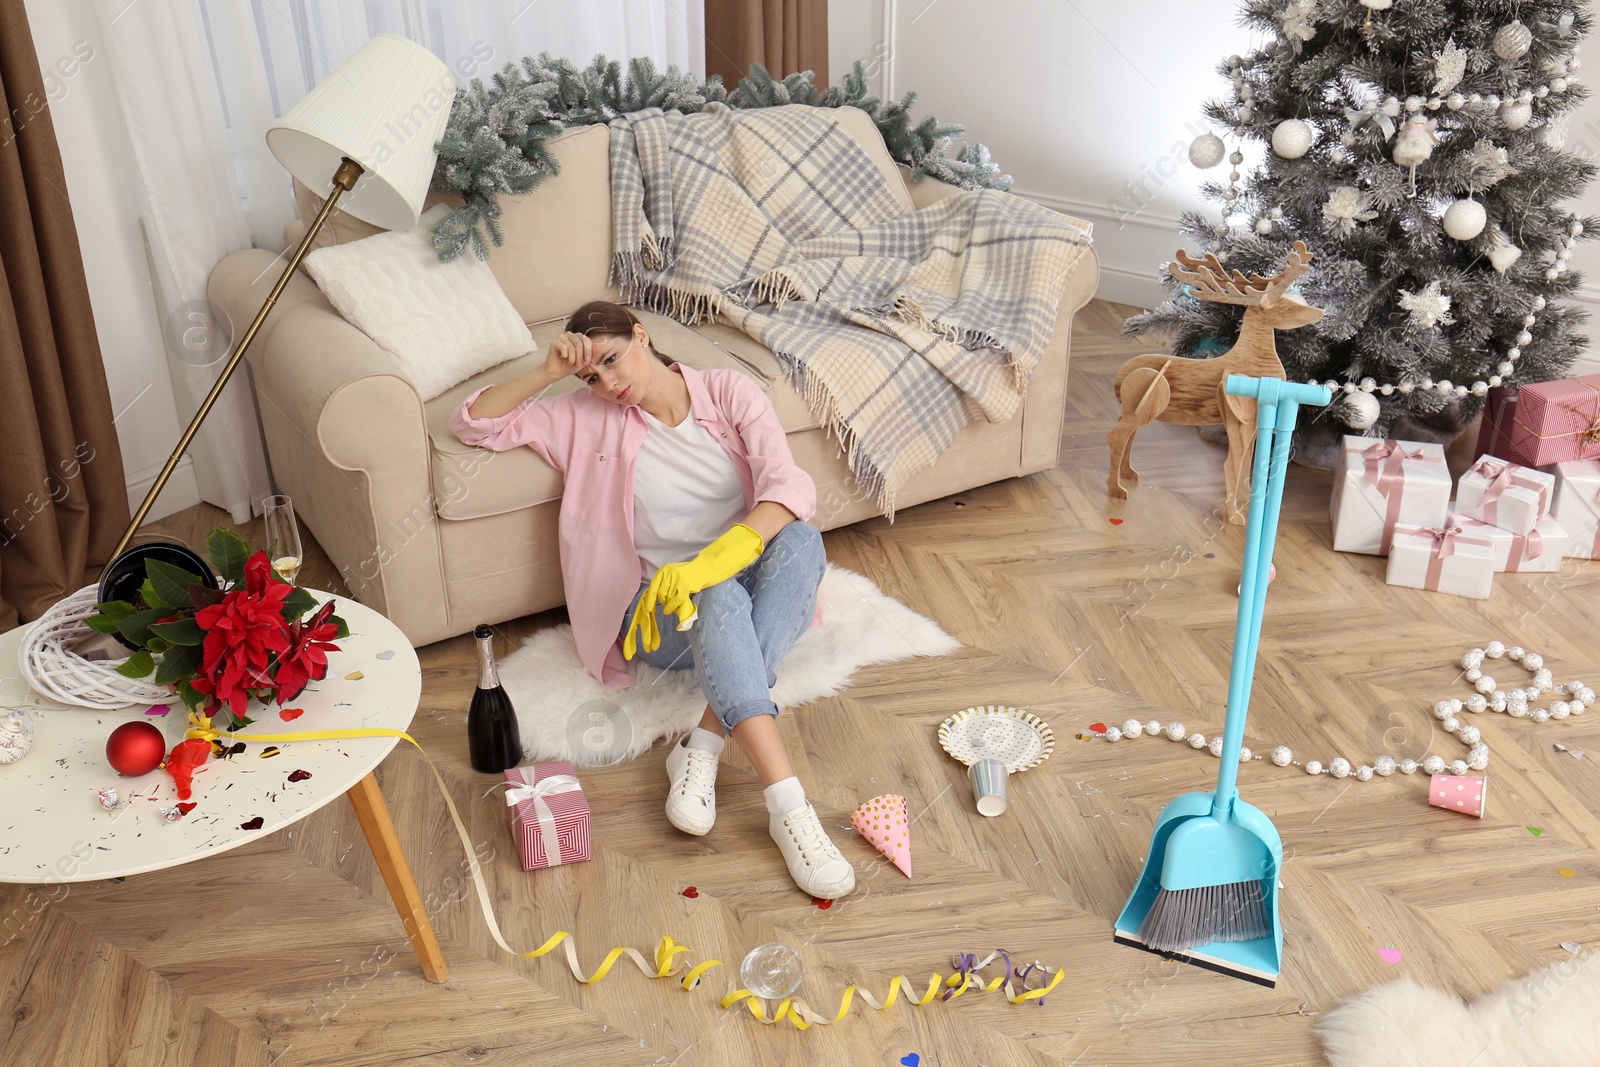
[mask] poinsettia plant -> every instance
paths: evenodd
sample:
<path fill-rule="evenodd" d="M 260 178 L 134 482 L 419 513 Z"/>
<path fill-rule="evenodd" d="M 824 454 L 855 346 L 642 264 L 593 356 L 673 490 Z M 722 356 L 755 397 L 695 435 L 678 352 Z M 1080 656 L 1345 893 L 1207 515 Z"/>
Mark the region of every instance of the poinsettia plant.
<path fill-rule="evenodd" d="M 116 670 L 128 678 L 151 678 L 155 684 L 171 686 L 191 711 L 208 719 L 226 708 L 238 728 L 252 721 L 246 713 L 250 699 L 282 705 L 328 673 L 327 653 L 339 650 L 333 642 L 348 635 L 346 621 L 333 614 L 334 600 L 318 606 L 312 593 L 289 584 L 273 571 L 265 551 L 251 553 L 243 538 L 220 527 L 207 537 L 207 556 L 225 588 L 215 588 L 199 575 L 155 558 L 145 560 L 146 576 L 135 602 L 122 600 L 103 602 L 84 622 L 97 632 L 120 635 L 137 648 Z"/>

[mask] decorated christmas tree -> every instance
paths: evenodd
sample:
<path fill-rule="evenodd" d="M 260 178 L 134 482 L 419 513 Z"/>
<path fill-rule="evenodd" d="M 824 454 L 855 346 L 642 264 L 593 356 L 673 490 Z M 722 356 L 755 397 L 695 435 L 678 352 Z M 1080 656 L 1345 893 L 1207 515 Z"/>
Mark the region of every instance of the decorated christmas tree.
<path fill-rule="evenodd" d="M 1569 253 L 1600 221 L 1576 216 L 1566 205 L 1594 177 L 1595 166 L 1563 148 L 1568 114 L 1588 92 L 1576 82 L 1579 44 L 1591 24 L 1584 6 L 1551 0 L 1247 0 L 1241 20 L 1272 37 L 1260 50 L 1224 61 L 1233 94 L 1204 108 L 1222 135 L 1202 133 L 1189 148 L 1196 167 L 1229 166 L 1225 179 L 1204 183 L 1203 195 L 1221 206 L 1221 214 L 1187 213 L 1182 221 L 1191 252 L 1213 251 L 1229 269 L 1271 275 L 1280 270 L 1294 241 L 1303 239 L 1317 258 L 1296 288 L 1307 302 L 1326 309 L 1319 323 L 1280 334 L 1276 345 L 1290 379 L 1328 383 L 1344 394 L 1302 434 L 1300 458 L 1319 466 L 1344 432 L 1448 440 L 1478 414 L 1489 389 L 1562 377 L 1587 341 L 1575 331 L 1586 315 L 1561 299 L 1580 286 Z M 1159 308 L 1127 320 L 1127 333 L 1168 335 L 1179 356 L 1221 355 L 1237 339 L 1241 307 L 1197 300 L 1169 278 L 1173 295 Z M 1263 166 L 1241 175 L 1246 139 L 1266 143 Z"/>

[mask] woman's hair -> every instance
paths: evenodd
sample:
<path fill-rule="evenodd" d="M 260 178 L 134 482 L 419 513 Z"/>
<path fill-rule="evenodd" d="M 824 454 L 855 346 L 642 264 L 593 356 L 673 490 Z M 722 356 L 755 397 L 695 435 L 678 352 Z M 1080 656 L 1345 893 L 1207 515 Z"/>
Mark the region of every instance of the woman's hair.
<path fill-rule="evenodd" d="M 627 308 L 610 301 L 596 300 L 584 304 L 571 315 L 566 325 L 566 331 L 584 334 L 588 336 L 616 336 L 632 338 L 635 326 L 640 324 L 636 316 Z M 647 346 L 652 354 L 664 365 L 670 367 L 675 361 L 656 350 L 652 340 Z"/>

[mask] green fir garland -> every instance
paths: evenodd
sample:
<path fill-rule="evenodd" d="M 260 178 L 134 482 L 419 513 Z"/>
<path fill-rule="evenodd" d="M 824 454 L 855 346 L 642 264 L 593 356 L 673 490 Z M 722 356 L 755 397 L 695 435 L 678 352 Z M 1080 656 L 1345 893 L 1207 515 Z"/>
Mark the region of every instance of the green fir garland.
<path fill-rule="evenodd" d="M 863 64 L 857 60 L 841 87 L 818 90 L 811 71 L 797 72 L 777 81 L 758 63 L 731 93 L 716 74 L 701 84 L 673 65 L 661 73 L 646 56 L 631 59 L 624 79 L 621 64 L 598 55 L 585 69 L 545 53 L 506 65 L 487 88 L 479 78 L 457 92 L 446 130 L 435 146 L 438 156 L 431 189 L 460 195 L 465 203 L 439 221 L 431 236 L 440 261 L 452 261 L 470 244 L 480 260 L 504 242 L 499 195 L 526 195 L 559 167 L 544 145 L 570 128 L 609 122 L 625 114 L 651 108 L 694 114 L 713 101 L 738 109 L 804 104 L 822 107 L 854 106 L 870 114 L 883 137 L 891 157 L 911 168 L 914 181 L 928 175 L 967 189 L 1009 189 L 1013 178 L 1000 172 L 983 144 L 966 143 L 954 157 L 946 154 L 965 130 L 960 124 L 942 124 L 930 115 L 914 125 L 909 114 L 917 95 L 910 91 L 896 104 L 868 95 Z"/>

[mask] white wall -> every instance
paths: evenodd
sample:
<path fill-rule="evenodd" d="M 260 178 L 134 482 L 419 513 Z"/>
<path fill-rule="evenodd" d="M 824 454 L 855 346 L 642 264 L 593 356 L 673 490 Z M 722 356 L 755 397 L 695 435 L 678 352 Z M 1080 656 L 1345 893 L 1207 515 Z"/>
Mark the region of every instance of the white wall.
<path fill-rule="evenodd" d="M 888 74 L 894 98 L 916 90 L 915 118 L 929 113 L 965 125 L 970 137 L 989 146 L 997 162 L 1015 178 L 1014 193 L 1095 223 L 1095 243 L 1102 265 L 1101 298 L 1145 306 L 1161 300 L 1160 273 L 1179 244 L 1178 213 L 1195 207 L 1216 215 L 1216 206 L 1199 199 L 1200 172 L 1187 162 L 1187 144 L 1202 129 L 1201 104 L 1224 93 L 1227 83 L 1214 69 L 1230 53 L 1245 53 L 1259 40 L 1234 22 L 1235 0 L 1198 4 L 1144 4 L 1113 0 L 832 0 L 830 7 L 830 66 L 836 82 L 854 58 L 880 57 L 877 91 Z M 1590 99 L 1571 118 L 1568 147 L 1600 159 L 1600 99 Z M 1579 243 L 1572 265 L 1586 274 L 1583 299 L 1600 313 L 1600 241 Z M 1581 76 L 1600 79 L 1600 34 L 1586 41 Z M 1600 215 L 1600 182 L 1595 182 L 1576 209 Z M 1590 328 L 1600 338 L 1600 318 Z"/>
<path fill-rule="evenodd" d="M 137 507 L 176 444 L 183 427 L 175 403 L 139 220 L 140 204 L 136 164 L 120 116 L 110 68 L 89 0 L 24 0 L 50 102 L 50 116 L 60 148 L 91 301 L 117 423 L 131 507 Z M 190 461 L 186 455 L 149 513 L 152 519 L 191 506 L 200 500 Z"/>

